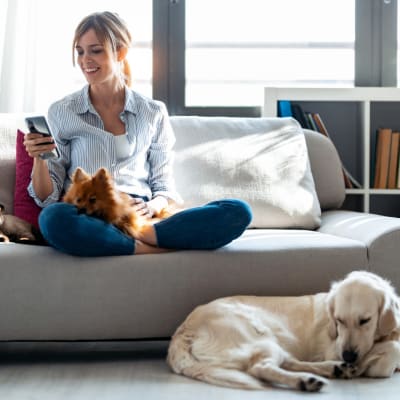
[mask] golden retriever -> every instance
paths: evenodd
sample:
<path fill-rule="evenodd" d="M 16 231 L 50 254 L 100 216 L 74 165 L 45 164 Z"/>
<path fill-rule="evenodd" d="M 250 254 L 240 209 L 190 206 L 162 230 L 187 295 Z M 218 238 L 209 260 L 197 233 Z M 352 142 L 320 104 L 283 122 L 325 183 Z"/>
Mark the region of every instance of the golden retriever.
<path fill-rule="evenodd" d="M 219 299 L 198 307 L 191 313 L 173 335 L 168 351 L 167 362 L 175 373 L 218 385 L 246 389 L 264 389 L 267 384 L 280 385 L 305 391 L 319 391 L 327 382 L 326 378 L 351 378 L 356 376 L 389 377 L 400 367 L 400 303 L 394 289 L 389 282 L 370 272 L 356 271 L 349 274 L 344 280 L 334 283 L 328 293 L 296 297 L 272 297 L 238 296 Z"/>

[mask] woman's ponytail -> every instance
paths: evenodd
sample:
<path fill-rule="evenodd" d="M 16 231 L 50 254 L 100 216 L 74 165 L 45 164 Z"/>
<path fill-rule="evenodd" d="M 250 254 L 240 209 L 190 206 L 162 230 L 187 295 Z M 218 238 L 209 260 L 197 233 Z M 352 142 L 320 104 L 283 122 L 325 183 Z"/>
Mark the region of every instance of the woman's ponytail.
<path fill-rule="evenodd" d="M 132 79 L 131 70 L 128 60 L 125 58 L 123 61 L 123 75 L 125 82 L 125 84 L 129 87 L 130 87 L 132 83 Z"/>

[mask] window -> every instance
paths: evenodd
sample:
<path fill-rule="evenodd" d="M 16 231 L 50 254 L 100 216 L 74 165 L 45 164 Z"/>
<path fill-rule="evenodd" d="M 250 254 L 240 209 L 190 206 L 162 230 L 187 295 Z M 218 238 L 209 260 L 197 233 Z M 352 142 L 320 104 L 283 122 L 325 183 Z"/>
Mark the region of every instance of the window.
<path fill-rule="evenodd" d="M 263 86 L 279 85 L 294 86 L 354 86 L 355 0 L 249 0 L 245 2 L 233 0 L 186 0 L 186 36 L 185 67 L 186 73 L 185 106 L 256 106 L 262 104 Z"/>
<path fill-rule="evenodd" d="M 64 2 L 49 0 L 0 0 L 0 112 L 46 110 L 51 102 L 83 86 L 85 82 L 78 68 L 72 68 L 71 45 L 73 31 L 80 19 L 91 12 L 107 10 L 118 12 L 127 22 L 133 34 L 134 46 L 129 55 L 134 81 L 133 86 L 137 91 L 165 102 L 171 114 L 259 116 L 262 103 L 264 86 L 396 86 L 400 70 L 397 27 L 397 0 L 115 0 L 71 0 Z"/>

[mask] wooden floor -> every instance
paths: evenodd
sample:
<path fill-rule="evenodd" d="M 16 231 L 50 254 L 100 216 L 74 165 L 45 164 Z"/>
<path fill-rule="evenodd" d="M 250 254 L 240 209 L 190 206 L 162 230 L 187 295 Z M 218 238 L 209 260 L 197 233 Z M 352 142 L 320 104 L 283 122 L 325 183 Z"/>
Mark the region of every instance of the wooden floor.
<path fill-rule="evenodd" d="M 106 399 L 115 400 L 129 399 L 158 400 L 188 400 L 195 399 L 218 400 L 264 400 L 268 398 L 275 400 L 311 398 L 325 400 L 367 400 L 396 400 L 400 398 L 400 372 L 392 378 L 382 380 L 360 379 L 347 381 L 333 380 L 320 394 L 308 394 L 284 389 L 272 388 L 266 391 L 245 391 L 217 387 L 172 374 L 165 362 L 166 342 L 136 343 L 119 342 L 117 343 L 81 343 L 67 344 L 63 343 L 41 344 L 0 344 L 0 399 L 11 400 L 89 400 L 93 399 L 100 400 Z"/>

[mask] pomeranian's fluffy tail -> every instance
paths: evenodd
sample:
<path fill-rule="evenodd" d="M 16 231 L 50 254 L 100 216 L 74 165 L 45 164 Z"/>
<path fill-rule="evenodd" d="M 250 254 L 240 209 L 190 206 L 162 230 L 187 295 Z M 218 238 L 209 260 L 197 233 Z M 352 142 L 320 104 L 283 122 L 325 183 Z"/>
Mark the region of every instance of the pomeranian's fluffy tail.
<path fill-rule="evenodd" d="M 265 386 L 258 380 L 245 372 L 236 369 L 232 369 L 221 366 L 209 364 L 205 361 L 199 360 L 191 353 L 191 341 L 189 337 L 185 337 L 184 333 L 178 331 L 172 339 L 168 351 L 167 362 L 171 368 L 175 373 L 184 375 L 191 378 L 206 382 L 211 384 L 233 388 L 257 390 L 265 389 Z"/>

